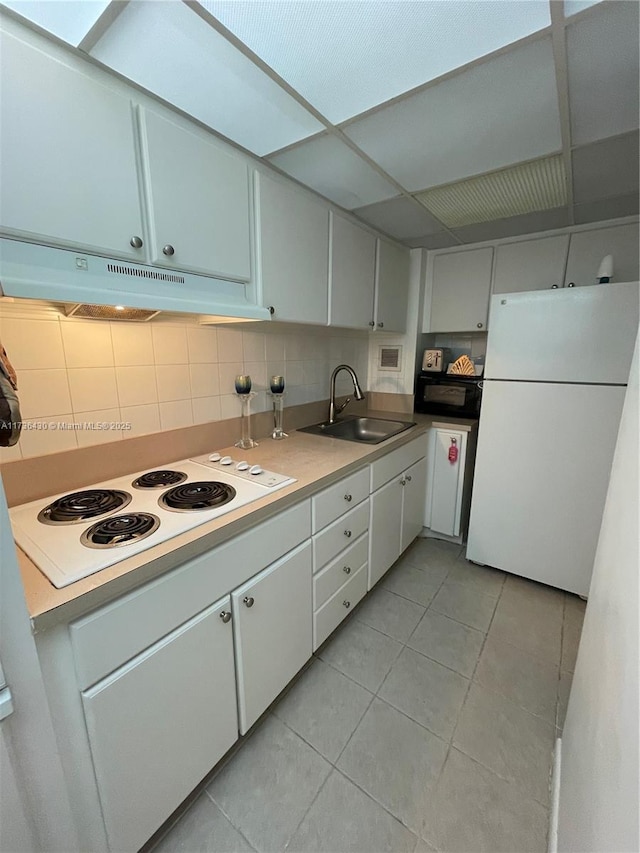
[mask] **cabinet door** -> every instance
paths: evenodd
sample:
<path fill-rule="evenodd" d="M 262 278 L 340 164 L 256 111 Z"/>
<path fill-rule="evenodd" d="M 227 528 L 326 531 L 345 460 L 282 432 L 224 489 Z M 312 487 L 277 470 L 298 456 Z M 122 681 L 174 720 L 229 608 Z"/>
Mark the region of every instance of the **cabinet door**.
<path fill-rule="evenodd" d="M 428 502 L 426 524 L 431 530 L 451 536 L 458 536 L 460 532 L 460 522 L 466 439 L 466 432 L 441 429 L 434 429 L 432 432 L 429 459 L 429 477 Z M 449 451 L 454 442 L 458 450 L 457 459 L 452 462 L 449 458 Z"/>
<path fill-rule="evenodd" d="M 129 100 L 8 34 L 2 33 L 0 46 L 2 86 L 1 108 L 2 196 L 0 227 L 5 231 L 34 238 L 41 242 L 127 258 L 145 259 L 145 248 L 135 249 L 129 244 L 132 237 L 143 237 L 135 153 L 133 112 Z"/>
<path fill-rule="evenodd" d="M 437 255 L 434 259 L 430 327 L 424 331 L 437 332 L 465 332 L 486 330 L 491 279 L 493 249 L 488 247 L 479 249 Z"/>
<path fill-rule="evenodd" d="M 639 277 L 639 238 L 638 225 L 634 223 L 606 228 L 578 232 L 571 235 L 565 282 L 565 287 L 573 282 L 577 286 L 597 284 L 597 273 L 602 259 L 610 253 L 613 257 L 613 280 L 618 282 L 637 281 Z"/>
<path fill-rule="evenodd" d="M 351 222 L 332 213 L 331 218 L 330 306 L 330 325 L 362 329 L 372 328 L 373 318 L 375 259 L 375 236 Z"/>
<path fill-rule="evenodd" d="M 401 552 L 404 552 L 417 536 L 421 533 L 424 523 L 426 492 L 427 460 L 423 458 L 408 469 L 404 476 L 405 483 L 403 493 L 402 531 L 401 536 Z"/>
<path fill-rule="evenodd" d="M 369 539 L 370 543 L 369 562 L 369 590 L 375 585 L 400 555 L 401 543 L 402 508 L 403 489 L 401 474 L 374 493 L 370 499 L 370 528 Z"/>
<path fill-rule="evenodd" d="M 548 289 L 562 286 L 569 244 L 569 234 L 500 245 L 496 250 L 496 262 L 493 286 L 493 293 L 515 292 Z"/>
<path fill-rule="evenodd" d="M 328 321 L 328 286 L 329 208 L 308 195 L 268 176 L 256 174 L 259 244 L 258 242 L 259 273 L 262 284 L 262 305 L 274 308 L 273 319 L 304 323 L 326 325 Z"/>
<path fill-rule="evenodd" d="M 201 137 L 148 110 L 140 109 L 143 163 L 149 209 L 152 259 L 154 263 L 178 269 L 189 270 L 222 278 L 246 281 L 250 280 L 249 189 L 247 164 L 240 158 L 226 151 L 220 146 Z"/>
<path fill-rule="evenodd" d="M 375 310 L 374 314 L 375 328 L 379 330 L 404 333 L 406 329 L 409 285 L 409 275 L 410 259 L 409 250 L 395 245 L 385 240 L 377 239 L 376 279 L 375 294 Z"/>
<path fill-rule="evenodd" d="M 311 544 L 305 544 L 262 572 L 253 580 L 232 593 L 240 723 L 240 732 L 244 734 L 312 655 L 312 581 Z"/>
<path fill-rule="evenodd" d="M 220 617 L 223 612 L 231 612 L 228 597 L 209 608 L 92 688 L 81 693 L 101 803 L 111 850 L 138 850 L 232 745 L 237 738 L 237 722 L 232 627 Z"/>

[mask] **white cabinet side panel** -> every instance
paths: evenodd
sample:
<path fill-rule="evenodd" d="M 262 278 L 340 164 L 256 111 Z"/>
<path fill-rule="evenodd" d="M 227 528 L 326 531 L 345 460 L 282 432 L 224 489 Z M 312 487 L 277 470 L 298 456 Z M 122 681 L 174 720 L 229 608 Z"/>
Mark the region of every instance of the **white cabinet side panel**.
<path fill-rule="evenodd" d="M 594 558 L 625 389 L 620 387 L 496 382 L 487 382 L 485 386 L 476 461 L 467 554 L 468 559 L 582 595 L 588 593 Z"/>
<path fill-rule="evenodd" d="M 430 526 L 431 530 L 451 536 L 459 535 L 460 509 L 462 497 L 462 485 L 464 460 L 463 455 L 465 436 L 462 432 L 438 429 L 435 436 L 435 450 L 433 460 L 432 496 Z M 457 449 L 457 458 L 453 463 L 449 459 L 449 451 L 454 443 Z"/>

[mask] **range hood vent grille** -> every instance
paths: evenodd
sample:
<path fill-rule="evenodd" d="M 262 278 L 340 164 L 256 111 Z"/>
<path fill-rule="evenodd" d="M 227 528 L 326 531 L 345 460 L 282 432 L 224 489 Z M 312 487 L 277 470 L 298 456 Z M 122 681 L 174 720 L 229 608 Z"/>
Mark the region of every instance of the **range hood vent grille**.
<path fill-rule="evenodd" d="M 76 304 L 69 306 L 65 306 L 65 312 L 67 316 L 73 316 L 86 319 L 130 321 L 147 321 L 158 315 L 159 311 L 155 311 L 129 307 L 85 304 Z"/>
<path fill-rule="evenodd" d="M 158 272 L 157 270 L 121 265 L 122 264 L 107 263 L 107 271 L 115 274 L 163 281 L 167 282 L 185 284 L 185 278 L 179 274 Z"/>

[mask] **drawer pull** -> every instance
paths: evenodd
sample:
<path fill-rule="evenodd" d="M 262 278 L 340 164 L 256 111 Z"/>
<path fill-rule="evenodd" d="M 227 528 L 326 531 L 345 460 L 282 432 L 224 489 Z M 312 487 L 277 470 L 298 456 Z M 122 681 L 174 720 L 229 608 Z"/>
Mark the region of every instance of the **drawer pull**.
<path fill-rule="evenodd" d="M 403 477 L 399 482 L 402 486 L 406 485 L 407 480 Z"/>
<path fill-rule="evenodd" d="M 345 566 L 344 565 L 343 570 L 347 575 L 351 573 L 351 567 L 349 566 Z"/>
<path fill-rule="evenodd" d="M 343 601 L 343 606 L 348 609 L 350 607 L 351 603 L 350 601 L 346 600 Z"/>
<path fill-rule="evenodd" d="M 345 501 L 349 502 L 353 501 L 351 500 L 353 499 L 351 494 L 345 494 L 344 497 Z"/>
<path fill-rule="evenodd" d="M 243 603 L 249 608 L 251 608 L 254 604 L 254 598 L 249 596 L 245 596 L 243 599 Z"/>
<path fill-rule="evenodd" d="M 168 244 L 163 247 L 162 251 L 165 256 L 172 256 L 175 254 L 175 250 L 173 246 L 170 244 Z"/>
<path fill-rule="evenodd" d="M 346 530 L 345 529 L 344 534 L 347 538 L 351 538 L 352 534 L 352 531 L 350 530 Z"/>
<path fill-rule="evenodd" d="M 412 476 L 411 475 L 407 475 L 406 478 L 406 482 L 410 482 L 412 480 Z"/>
<path fill-rule="evenodd" d="M 224 623 L 228 623 L 231 620 L 232 616 L 230 612 L 225 611 L 221 611 L 219 614 L 220 617 Z"/>

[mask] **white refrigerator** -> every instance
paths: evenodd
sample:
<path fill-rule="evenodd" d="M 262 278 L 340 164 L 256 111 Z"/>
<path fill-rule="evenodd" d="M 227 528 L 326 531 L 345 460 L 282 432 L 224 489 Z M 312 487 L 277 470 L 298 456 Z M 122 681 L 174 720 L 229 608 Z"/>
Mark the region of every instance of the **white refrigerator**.
<path fill-rule="evenodd" d="M 587 287 L 495 295 L 491 301 L 484 384 L 466 559 L 497 568 L 584 596 L 588 593 L 608 481 L 638 325 L 639 283 L 612 283 Z"/>

